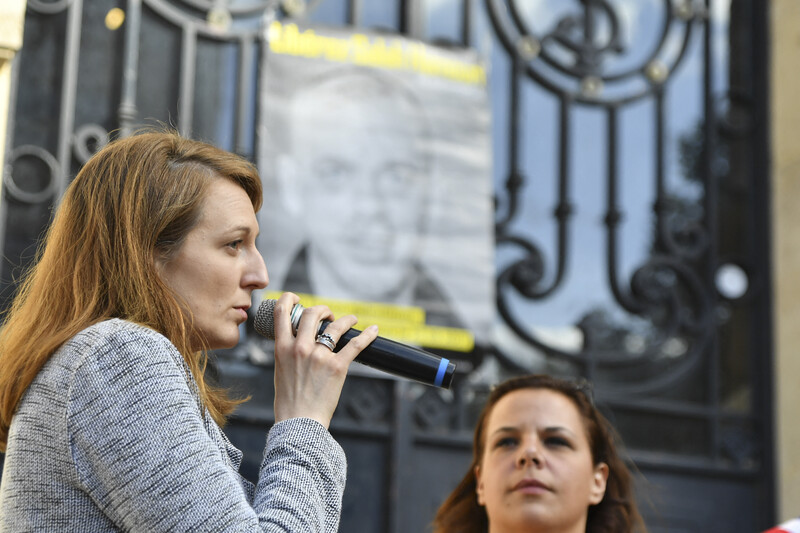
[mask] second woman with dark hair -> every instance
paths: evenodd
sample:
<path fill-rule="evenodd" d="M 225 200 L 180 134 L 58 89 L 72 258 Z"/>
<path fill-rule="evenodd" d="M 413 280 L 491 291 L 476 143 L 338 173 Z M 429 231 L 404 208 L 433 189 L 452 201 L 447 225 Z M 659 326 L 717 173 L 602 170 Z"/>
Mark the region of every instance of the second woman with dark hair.
<path fill-rule="evenodd" d="M 539 533 L 642 533 L 646 530 L 634 499 L 631 474 L 617 452 L 614 431 L 583 390 L 571 382 L 541 375 L 529 375 L 508 380 L 494 387 L 479 418 L 474 435 L 472 464 L 463 479 L 438 510 L 434 523 L 434 533 L 501 533 L 516 532 Z"/>

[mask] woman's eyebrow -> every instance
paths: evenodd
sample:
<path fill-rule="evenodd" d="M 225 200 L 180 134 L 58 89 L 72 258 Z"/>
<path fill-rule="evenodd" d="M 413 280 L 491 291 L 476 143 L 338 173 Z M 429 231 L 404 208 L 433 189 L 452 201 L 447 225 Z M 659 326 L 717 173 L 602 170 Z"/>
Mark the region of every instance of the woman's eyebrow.
<path fill-rule="evenodd" d="M 570 429 L 566 427 L 562 426 L 549 426 L 544 428 L 544 432 L 549 433 L 564 433 L 570 435 L 576 434 Z"/>
<path fill-rule="evenodd" d="M 506 433 L 515 432 L 519 429 L 515 426 L 503 426 L 493 431 L 490 435 L 490 436 L 494 435 L 498 433 Z"/>
<path fill-rule="evenodd" d="M 224 231 L 230 233 L 241 232 L 246 234 L 250 234 L 253 230 L 250 226 L 244 225 L 239 225 L 226 228 L 225 227 Z M 256 234 L 258 233 L 256 230 Z"/>

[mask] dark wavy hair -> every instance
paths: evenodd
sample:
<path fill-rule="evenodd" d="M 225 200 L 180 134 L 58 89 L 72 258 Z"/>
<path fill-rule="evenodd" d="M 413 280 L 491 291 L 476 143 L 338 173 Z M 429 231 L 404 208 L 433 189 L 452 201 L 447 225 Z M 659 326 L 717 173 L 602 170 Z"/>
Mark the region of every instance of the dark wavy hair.
<path fill-rule="evenodd" d="M 473 442 L 473 459 L 465 476 L 440 507 L 433 522 L 434 533 L 488 533 L 488 518 L 485 508 L 477 503 L 475 467 L 480 464 L 484 452 L 486 423 L 494 407 L 501 398 L 511 392 L 522 389 L 548 389 L 559 393 L 570 399 L 578 409 L 585 427 L 594 464 L 605 463 L 610 468 L 604 497 L 599 504 L 589 506 L 586 533 L 646 533 L 646 527 L 638 510 L 632 491 L 632 475 L 617 451 L 617 442 L 621 442 L 615 430 L 602 414 L 597 410 L 585 385 L 544 375 L 527 375 L 510 379 L 497 385 L 493 388 L 477 422 Z"/>

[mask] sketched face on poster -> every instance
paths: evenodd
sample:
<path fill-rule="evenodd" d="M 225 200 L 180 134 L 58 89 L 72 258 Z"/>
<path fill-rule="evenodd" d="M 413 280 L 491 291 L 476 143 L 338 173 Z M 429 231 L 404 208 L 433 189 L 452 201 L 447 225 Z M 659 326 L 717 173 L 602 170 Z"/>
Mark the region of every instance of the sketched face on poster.
<path fill-rule="evenodd" d="M 289 153 L 279 155 L 277 172 L 283 202 L 303 230 L 306 245 L 304 250 L 309 289 L 328 297 L 409 303 L 412 298 L 430 200 L 430 157 L 426 145 L 427 129 L 420 104 L 408 90 L 373 71 L 348 70 L 317 79 L 301 88 L 292 96 L 289 106 Z"/>
<path fill-rule="evenodd" d="M 322 301 L 376 302 L 415 309 L 370 306 L 370 312 L 385 313 L 395 326 L 402 315 L 406 330 L 418 332 L 421 319 L 425 328 L 455 328 L 467 334 L 486 339 L 493 321 L 494 267 L 490 117 L 487 89 L 479 57 L 474 51 L 442 49 L 406 38 L 312 26 L 299 28 L 277 23 L 276 31 L 262 60 L 257 156 L 264 185 L 264 206 L 259 215 L 260 228 L 259 247 L 266 252 L 272 282 L 268 292 L 289 291 L 317 296 Z M 339 57 L 335 52 L 368 46 L 375 55 Z M 403 51 L 406 63 L 394 62 L 397 50 Z M 436 342 L 453 343 L 452 339 L 440 336 Z"/>

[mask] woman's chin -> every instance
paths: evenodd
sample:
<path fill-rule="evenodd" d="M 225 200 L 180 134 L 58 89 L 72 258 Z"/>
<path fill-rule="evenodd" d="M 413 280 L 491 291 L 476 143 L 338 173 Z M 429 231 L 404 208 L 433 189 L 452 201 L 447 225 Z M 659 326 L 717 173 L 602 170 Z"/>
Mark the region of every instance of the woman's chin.
<path fill-rule="evenodd" d="M 207 347 L 210 350 L 222 350 L 234 348 L 238 345 L 240 337 L 239 332 L 237 327 L 235 334 L 232 334 L 213 338 L 208 340 Z"/>

